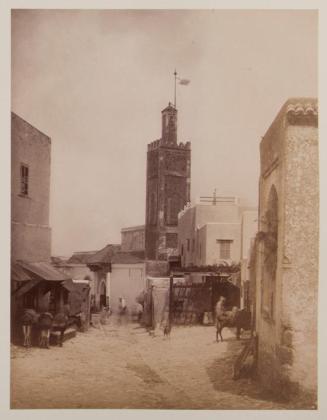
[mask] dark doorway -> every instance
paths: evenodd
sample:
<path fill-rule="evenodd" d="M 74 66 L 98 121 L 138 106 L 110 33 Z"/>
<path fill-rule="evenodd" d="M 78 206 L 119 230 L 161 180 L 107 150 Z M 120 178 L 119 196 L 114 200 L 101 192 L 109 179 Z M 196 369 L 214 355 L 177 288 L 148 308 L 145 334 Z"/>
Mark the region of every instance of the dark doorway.
<path fill-rule="evenodd" d="M 104 282 L 101 284 L 100 297 L 100 309 L 107 306 L 106 291 L 106 286 Z"/>

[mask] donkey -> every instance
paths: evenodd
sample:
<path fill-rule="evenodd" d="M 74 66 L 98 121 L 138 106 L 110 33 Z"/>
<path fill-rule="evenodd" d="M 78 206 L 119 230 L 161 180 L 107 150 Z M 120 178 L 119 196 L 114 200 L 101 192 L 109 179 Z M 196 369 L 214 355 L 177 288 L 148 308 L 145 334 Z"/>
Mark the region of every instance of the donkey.
<path fill-rule="evenodd" d="M 34 309 L 25 309 L 21 318 L 21 322 L 23 333 L 23 339 L 24 337 L 23 346 L 26 347 L 30 347 L 31 345 L 31 333 L 32 325 L 38 322 L 38 315 Z"/>
<path fill-rule="evenodd" d="M 66 313 L 62 312 L 57 312 L 59 313 L 55 314 L 52 326 L 52 331 L 58 331 L 60 332 L 59 339 L 59 346 L 62 347 L 63 345 L 65 329 L 66 330 L 68 326 L 68 316 Z"/>
<path fill-rule="evenodd" d="M 63 309 L 55 314 L 52 327 L 52 331 L 58 331 L 60 332 L 59 341 L 59 346 L 62 347 L 63 345 L 64 338 L 64 334 L 66 330 L 72 323 L 76 323 L 79 327 L 81 326 L 81 322 L 80 317 L 76 316 L 71 317 L 69 316 L 70 312 L 70 307 L 68 304 L 64 305 Z"/>
<path fill-rule="evenodd" d="M 222 342 L 223 341 L 222 332 L 223 328 L 227 327 L 232 328 L 236 328 L 236 337 L 238 341 L 240 338 L 241 329 L 247 330 L 251 330 L 251 312 L 245 309 L 239 310 L 238 308 L 234 307 L 232 311 L 226 311 L 223 316 L 217 316 L 216 321 L 216 341 L 219 342 L 219 334 Z"/>
<path fill-rule="evenodd" d="M 53 321 L 53 315 L 49 312 L 45 312 L 40 314 L 38 322 L 38 327 L 40 331 L 40 334 L 39 345 L 41 348 L 45 348 L 49 349 L 50 333 Z"/>

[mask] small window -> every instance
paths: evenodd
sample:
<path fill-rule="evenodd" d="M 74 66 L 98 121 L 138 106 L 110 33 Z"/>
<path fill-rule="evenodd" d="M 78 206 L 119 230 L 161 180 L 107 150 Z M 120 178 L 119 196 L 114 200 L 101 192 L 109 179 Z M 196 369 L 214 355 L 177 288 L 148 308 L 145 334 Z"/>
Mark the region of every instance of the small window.
<path fill-rule="evenodd" d="M 231 257 L 231 245 L 233 241 L 231 240 L 217 240 L 217 244 L 218 242 L 220 246 L 220 259 L 230 259 Z"/>
<path fill-rule="evenodd" d="M 20 191 L 21 195 L 27 196 L 29 191 L 28 192 L 29 182 L 29 169 L 27 165 L 21 164 L 20 172 L 21 186 Z"/>
<path fill-rule="evenodd" d="M 193 237 L 192 242 L 192 252 L 196 251 L 195 250 L 195 240 Z"/>
<path fill-rule="evenodd" d="M 187 239 L 187 251 L 190 251 L 190 239 Z"/>

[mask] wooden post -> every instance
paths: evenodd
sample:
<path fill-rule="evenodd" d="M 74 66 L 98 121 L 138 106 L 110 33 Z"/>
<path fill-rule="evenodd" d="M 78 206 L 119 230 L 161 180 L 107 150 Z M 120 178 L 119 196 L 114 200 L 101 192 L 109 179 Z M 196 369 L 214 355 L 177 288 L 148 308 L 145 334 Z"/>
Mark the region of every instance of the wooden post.
<path fill-rule="evenodd" d="M 170 277 L 169 295 L 169 327 L 171 330 L 172 325 L 173 315 L 173 274 L 171 274 Z"/>
<path fill-rule="evenodd" d="M 153 290 L 154 286 L 152 284 L 151 287 L 151 293 L 150 298 L 151 314 L 151 320 L 150 324 L 152 329 L 156 328 L 155 327 L 155 322 L 154 311 L 153 294 Z"/>
<path fill-rule="evenodd" d="M 212 319 L 214 323 L 215 302 L 214 301 L 214 280 L 215 280 L 213 276 L 210 277 L 211 289 L 211 307 Z"/>

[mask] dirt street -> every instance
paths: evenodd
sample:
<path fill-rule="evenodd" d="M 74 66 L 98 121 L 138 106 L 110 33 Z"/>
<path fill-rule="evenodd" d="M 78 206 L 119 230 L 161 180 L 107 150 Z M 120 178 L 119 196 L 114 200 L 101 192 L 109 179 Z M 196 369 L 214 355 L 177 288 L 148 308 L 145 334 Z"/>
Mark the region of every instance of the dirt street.
<path fill-rule="evenodd" d="M 98 328 L 91 328 L 87 333 L 80 333 L 74 338 L 66 342 L 63 348 L 53 347 L 49 350 L 36 348 L 28 349 L 12 346 L 11 374 L 11 408 L 134 408 L 185 409 L 277 409 L 290 408 L 281 403 L 265 399 L 259 387 L 246 378 L 235 381 L 231 378 L 233 361 L 242 348 L 242 340 L 237 342 L 233 332 L 224 329 L 225 342 L 215 343 L 215 328 L 202 326 L 182 327 L 174 327 L 169 340 L 162 336 L 152 337 L 142 328 L 136 324 L 118 326 L 113 319 L 107 324 Z"/>

